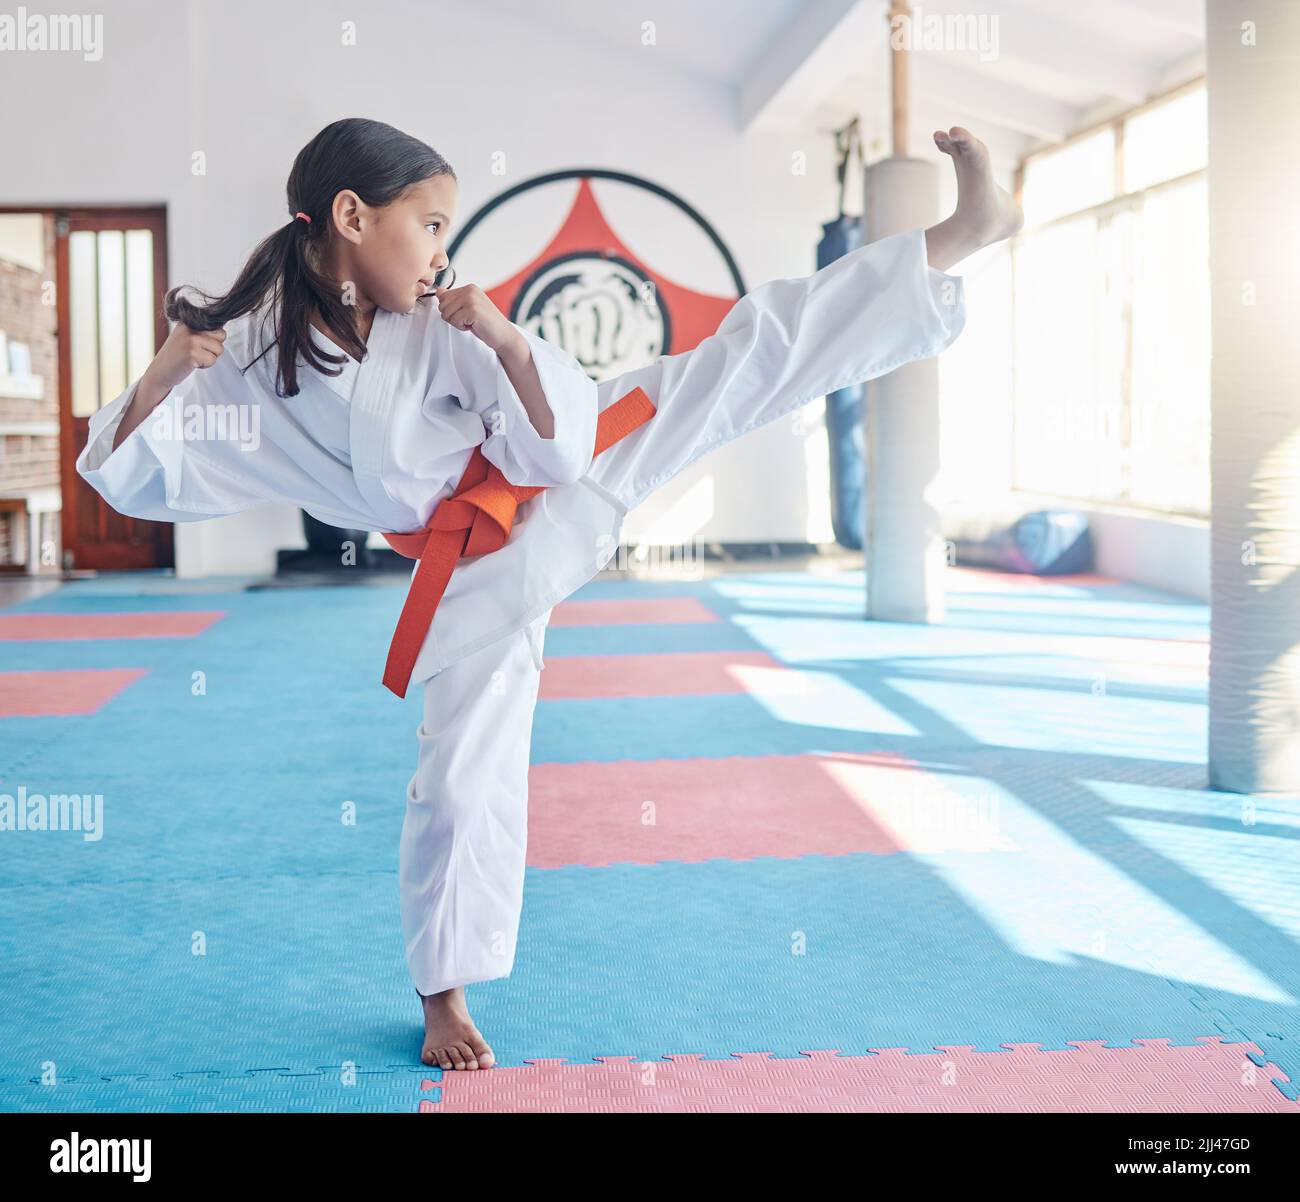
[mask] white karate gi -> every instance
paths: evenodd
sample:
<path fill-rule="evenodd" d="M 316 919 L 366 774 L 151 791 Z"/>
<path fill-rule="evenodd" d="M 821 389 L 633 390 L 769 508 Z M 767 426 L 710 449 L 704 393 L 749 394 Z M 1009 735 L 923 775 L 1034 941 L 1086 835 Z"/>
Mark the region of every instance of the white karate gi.
<path fill-rule="evenodd" d="M 178 522 L 228 514 L 265 502 L 289 502 L 332 525 L 390 532 L 416 531 L 458 483 L 475 445 L 515 484 L 548 486 L 520 507 L 509 539 L 499 550 L 458 562 L 415 665 L 411 681 L 426 681 L 419 764 L 410 782 L 398 872 L 404 932 L 411 976 L 422 994 L 509 974 L 513 963 L 524 876 L 528 753 L 546 623 L 553 606 L 594 576 L 616 551 L 625 514 L 699 456 L 829 393 L 941 352 L 961 334 L 966 317 L 963 279 L 928 266 L 923 228 L 859 247 L 809 277 L 769 281 L 745 294 L 699 346 L 596 384 L 565 351 L 525 331 L 555 423 L 555 439 L 538 436 L 495 353 L 471 334 L 450 328 L 427 301 L 409 315 L 377 310 L 362 364 L 350 360 L 337 380 L 301 367 L 296 398 L 274 396 L 274 349 L 243 375 L 239 373 L 262 347 L 254 314 L 229 323 L 224 352 L 213 367 L 195 372 L 110 454 L 112 437 L 136 384 L 93 416 L 77 469 L 116 510 L 131 516 Z M 593 459 L 597 413 L 639 385 L 657 407 L 654 417 Z M 209 416 L 227 406 L 233 418 L 225 438 L 171 438 L 192 410 Z M 323 349 L 337 349 L 313 330 Z"/>

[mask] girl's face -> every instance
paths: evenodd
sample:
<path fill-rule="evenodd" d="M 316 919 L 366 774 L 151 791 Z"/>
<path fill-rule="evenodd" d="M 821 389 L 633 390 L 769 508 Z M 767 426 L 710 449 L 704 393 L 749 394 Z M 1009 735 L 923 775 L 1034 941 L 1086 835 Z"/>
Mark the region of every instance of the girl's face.
<path fill-rule="evenodd" d="M 420 297 L 432 291 L 434 277 L 449 264 L 445 247 L 456 212 L 457 186 L 450 175 L 438 175 L 409 186 L 397 199 L 382 207 L 368 207 L 351 193 L 341 193 L 336 199 L 336 215 L 344 217 L 343 226 L 348 263 L 341 264 L 356 284 L 358 308 L 373 305 L 396 313 L 411 312 Z M 347 196 L 354 202 L 351 213 L 338 214 L 338 205 Z"/>

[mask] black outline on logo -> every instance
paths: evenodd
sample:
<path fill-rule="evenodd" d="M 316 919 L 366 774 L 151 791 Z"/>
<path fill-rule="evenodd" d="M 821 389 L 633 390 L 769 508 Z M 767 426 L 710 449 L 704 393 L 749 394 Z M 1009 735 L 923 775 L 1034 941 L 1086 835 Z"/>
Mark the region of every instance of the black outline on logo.
<path fill-rule="evenodd" d="M 686 202 L 665 188 L 646 179 L 626 173 L 597 168 L 589 169 L 570 169 L 553 172 L 522 181 L 491 199 L 482 206 L 454 238 L 448 251 L 448 258 L 453 259 L 457 249 L 479 223 L 502 204 L 523 192 L 551 182 L 576 178 L 606 179 L 624 183 L 641 188 L 661 197 L 681 210 L 701 228 L 720 254 L 736 288 L 738 296 L 743 296 L 747 291 L 735 260 L 711 224 L 696 210 Z"/>

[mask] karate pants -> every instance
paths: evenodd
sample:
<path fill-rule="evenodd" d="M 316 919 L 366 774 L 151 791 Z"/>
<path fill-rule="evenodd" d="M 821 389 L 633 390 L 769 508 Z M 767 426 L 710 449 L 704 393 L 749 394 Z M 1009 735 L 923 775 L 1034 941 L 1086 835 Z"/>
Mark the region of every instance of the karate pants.
<path fill-rule="evenodd" d="M 602 409 L 635 387 L 643 387 L 658 409 L 649 422 L 596 456 L 587 476 L 626 511 L 702 455 L 825 395 L 938 353 L 956 338 L 966 322 L 963 280 L 929 267 L 923 228 L 862 246 L 807 277 L 769 281 L 739 299 L 714 333 L 689 352 L 668 356 L 597 385 Z M 521 913 L 527 836 L 527 781 L 533 716 L 543 667 L 542 647 L 550 610 L 527 627 L 444 668 L 425 681 L 418 767 L 410 782 L 400 852 L 401 915 L 410 973 L 422 995 L 510 974 Z"/>
<path fill-rule="evenodd" d="M 473 982 L 510 975 L 522 907 L 527 830 L 528 771 L 532 726 L 539 686 L 547 611 L 527 627 L 447 666 L 424 682 L 423 717 L 418 729 L 418 767 L 409 782 L 399 853 L 400 910 L 408 965 L 416 989 L 424 996 Z"/>

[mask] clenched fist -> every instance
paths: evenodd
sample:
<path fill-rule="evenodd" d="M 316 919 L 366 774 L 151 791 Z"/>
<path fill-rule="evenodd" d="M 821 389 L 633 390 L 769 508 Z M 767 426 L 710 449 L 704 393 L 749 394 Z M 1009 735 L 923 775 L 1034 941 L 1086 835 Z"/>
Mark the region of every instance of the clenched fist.
<path fill-rule="evenodd" d="M 497 353 L 515 348 L 524 340 L 518 330 L 496 307 L 479 286 L 469 284 L 451 289 L 440 287 L 435 289 L 440 316 L 456 329 L 469 331 Z"/>
<path fill-rule="evenodd" d="M 226 332 L 222 327 L 211 331 L 196 331 L 181 323 L 177 323 L 146 371 L 145 376 L 153 386 L 165 393 L 180 384 L 197 368 L 206 368 L 215 363 L 223 351 Z"/>

